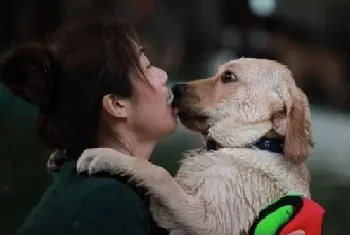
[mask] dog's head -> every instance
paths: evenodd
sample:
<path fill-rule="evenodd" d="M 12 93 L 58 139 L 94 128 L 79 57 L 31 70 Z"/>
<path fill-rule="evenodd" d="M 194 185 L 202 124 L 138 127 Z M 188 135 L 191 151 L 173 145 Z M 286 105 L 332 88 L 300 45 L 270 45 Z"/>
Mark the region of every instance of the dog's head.
<path fill-rule="evenodd" d="M 244 126 L 250 126 L 261 123 L 271 123 L 271 130 L 266 130 L 266 132 L 273 131 L 277 134 L 285 137 L 284 153 L 286 157 L 295 162 L 301 162 L 305 160 L 308 155 L 309 147 L 312 143 L 310 116 L 308 100 L 305 94 L 296 86 L 291 73 L 287 67 L 274 61 L 262 59 L 258 59 L 243 58 L 241 59 L 233 60 L 221 66 L 214 77 L 177 84 L 172 88 L 174 95 L 174 100 L 173 104 L 178 110 L 179 118 L 183 125 L 190 129 L 201 133 L 206 136 L 210 130 L 221 123 L 234 123 L 235 128 L 224 130 L 228 132 Z"/>

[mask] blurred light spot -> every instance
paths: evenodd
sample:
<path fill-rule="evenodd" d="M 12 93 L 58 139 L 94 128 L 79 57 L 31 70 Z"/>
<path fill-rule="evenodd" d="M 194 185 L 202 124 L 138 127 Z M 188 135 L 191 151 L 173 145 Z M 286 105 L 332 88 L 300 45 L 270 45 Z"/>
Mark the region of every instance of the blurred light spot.
<path fill-rule="evenodd" d="M 235 54 L 233 50 L 227 49 L 224 48 L 215 53 L 213 53 L 209 61 L 208 66 L 209 74 L 211 75 L 215 74 L 219 66 L 231 60 L 236 59 L 237 59 L 237 55 Z"/>
<path fill-rule="evenodd" d="M 267 48 L 268 44 L 268 35 L 266 32 L 266 31 L 259 29 L 253 29 L 249 35 L 249 41 L 251 46 L 258 50 L 263 50 Z"/>
<path fill-rule="evenodd" d="M 221 42 L 223 47 L 236 48 L 240 47 L 242 43 L 241 33 L 236 29 L 232 27 L 225 29 L 223 33 L 222 32 Z"/>
<path fill-rule="evenodd" d="M 5 185 L 1 188 L 0 189 L 0 196 L 5 197 L 5 196 L 7 197 L 9 195 L 10 191 L 10 186 L 11 185 L 7 184 Z"/>
<path fill-rule="evenodd" d="M 276 0 L 248 0 L 249 5 L 253 13 L 254 14 L 260 16 L 267 16 L 271 15 L 275 12 L 276 8 Z"/>

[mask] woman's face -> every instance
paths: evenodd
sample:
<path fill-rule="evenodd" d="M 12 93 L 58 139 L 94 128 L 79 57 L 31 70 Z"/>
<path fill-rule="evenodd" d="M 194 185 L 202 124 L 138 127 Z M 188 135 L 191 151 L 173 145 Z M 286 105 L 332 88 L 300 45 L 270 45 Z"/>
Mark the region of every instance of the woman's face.
<path fill-rule="evenodd" d="M 168 100 L 167 73 L 164 71 L 152 65 L 144 53 L 143 48 L 140 51 L 140 63 L 144 73 L 145 79 L 133 79 L 135 94 L 131 101 L 128 113 L 130 123 L 140 137 L 149 140 L 158 140 L 167 136 L 176 130 L 177 123 L 177 119 L 173 109 L 167 101 Z"/>

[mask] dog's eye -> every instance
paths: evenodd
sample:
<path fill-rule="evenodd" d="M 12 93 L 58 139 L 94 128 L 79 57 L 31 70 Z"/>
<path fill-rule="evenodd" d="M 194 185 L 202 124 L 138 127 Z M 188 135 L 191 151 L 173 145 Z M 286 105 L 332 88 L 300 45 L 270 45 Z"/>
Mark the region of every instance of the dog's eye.
<path fill-rule="evenodd" d="M 221 75 L 221 79 L 223 83 L 235 82 L 239 80 L 238 79 L 237 77 L 233 72 L 229 71 L 226 71 Z"/>

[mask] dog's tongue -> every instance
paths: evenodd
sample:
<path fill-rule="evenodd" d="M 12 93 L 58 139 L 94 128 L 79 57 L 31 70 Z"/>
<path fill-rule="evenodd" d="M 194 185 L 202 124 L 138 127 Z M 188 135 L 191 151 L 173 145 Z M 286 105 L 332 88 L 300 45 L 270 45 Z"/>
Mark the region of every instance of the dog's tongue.
<path fill-rule="evenodd" d="M 174 96 L 172 92 L 172 89 L 170 88 L 168 88 L 168 93 L 167 102 L 169 105 L 173 102 L 174 98 Z"/>

